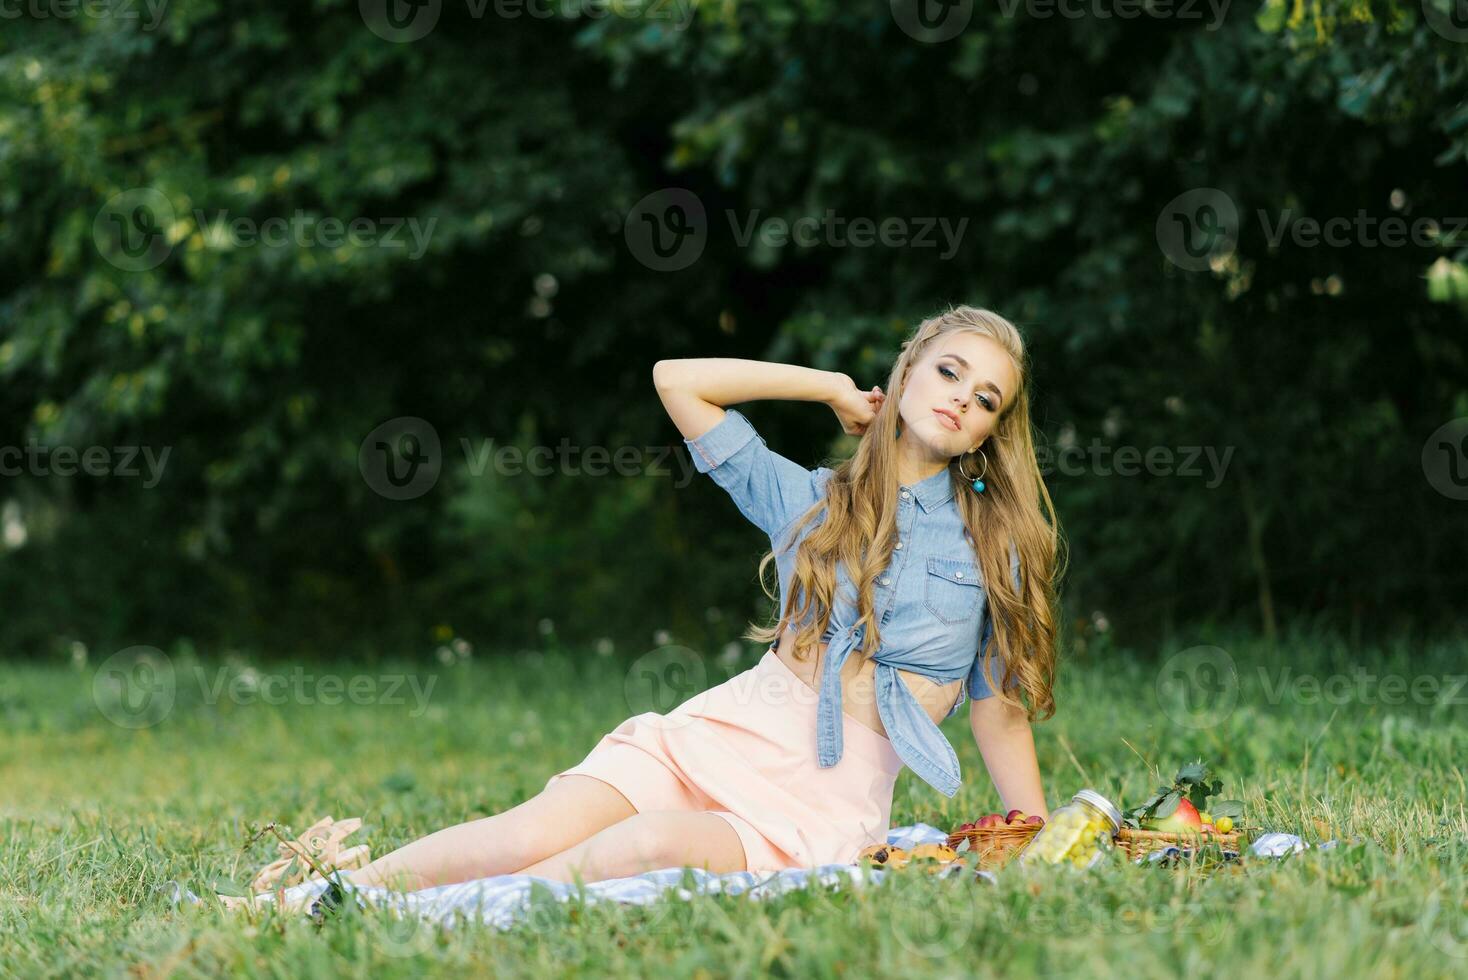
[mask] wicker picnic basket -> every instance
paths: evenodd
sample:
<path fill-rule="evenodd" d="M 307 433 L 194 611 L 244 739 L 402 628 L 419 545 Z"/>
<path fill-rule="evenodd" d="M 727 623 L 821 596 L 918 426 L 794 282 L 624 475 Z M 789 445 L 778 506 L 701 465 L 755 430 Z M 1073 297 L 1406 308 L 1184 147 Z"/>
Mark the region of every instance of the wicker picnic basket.
<path fill-rule="evenodd" d="M 1200 834 L 1183 834 L 1170 832 L 1152 831 L 1123 827 L 1118 834 L 1115 841 L 1116 845 L 1125 851 L 1129 859 L 1135 860 L 1153 852 L 1174 846 L 1188 848 L 1217 846 L 1223 850 L 1238 852 L 1244 832 L 1236 830 L 1225 833 L 1211 831 Z"/>
<path fill-rule="evenodd" d="M 993 870 L 1003 865 L 1028 843 L 1040 829 L 1039 825 L 1005 825 L 997 827 L 980 829 L 976 828 L 950 834 L 946 842 L 947 846 L 958 850 L 964 841 L 968 842 L 968 849 L 977 855 L 978 865 L 983 870 Z"/>

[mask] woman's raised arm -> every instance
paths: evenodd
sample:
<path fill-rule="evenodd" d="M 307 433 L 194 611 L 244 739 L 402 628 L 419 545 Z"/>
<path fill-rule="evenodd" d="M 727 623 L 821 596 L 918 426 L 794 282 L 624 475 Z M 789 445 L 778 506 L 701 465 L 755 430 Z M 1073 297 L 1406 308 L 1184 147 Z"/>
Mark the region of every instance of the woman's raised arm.
<path fill-rule="evenodd" d="M 832 406 L 848 434 L 859 434 L 873 415 L 880 400 L 858 390 L 849 375 L 796 365 L 747 359 L 710 357 L 660 360 L 653 367 L 653 382 L 674 424 L 686 439 L 697 439 L 724 419 L 724 406 L 755 400 L 798 400 L 819 402 Z"/>

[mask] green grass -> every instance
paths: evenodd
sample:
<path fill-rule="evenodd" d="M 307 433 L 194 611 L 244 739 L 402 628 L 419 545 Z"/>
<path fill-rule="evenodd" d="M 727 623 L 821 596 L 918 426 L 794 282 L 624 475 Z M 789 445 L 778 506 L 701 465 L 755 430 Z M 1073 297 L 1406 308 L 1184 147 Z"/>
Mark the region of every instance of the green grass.
<path fill-rule="evenodd" d="M 319 688 L 279 706 L 208 694 L 220 666 L 238 672 L 241 662 L 174 653 L 175 704 L 157 724 L 133 730 L 108 721 L 92 691 L 98 663 L 8 666 L 0 693 L 0 972 L 5 975 L 250 976 L 611 974 L 960 975 L 1214 975 L 1425 977 L 1462 975 L 1468 967 L 1464 759 L 1468 759 L 1468 690 L 1451 690 L 1465 663 L 1464 646 L 1353 650 L 1326 637 L 1294 637 L 1272 653 L 1253 640 L 1196 637 L 1228 651 L 1240 683 L 1215 670 L 1218 655 L 1196 650 L 1163 667 L 1173 652 L 1092 649 L 1064 666 L 1057 718 L 1037 727 L 1037 745 L 1052 807 L 1088 784 L 1130 806 L 1157 784 L 1144 759 L 1170 776 L 1181 763 L 1202 756 L 1246 805 L 1246 823 L 1347 843 L 1335 851 L 1229 867 L 1140 868 L 1118 863 L 1087 872 L 1000 873 L 998 885 L 898 873 L 869 890 L 801 893 L 761 903 L 723 896 L 650 907 L 539 904 L 526 924 L 506 932 L 481 927 L 439 932 L 368 913 L 325 923 L 267 917 L 253 924 L 204 908 L 172 909 L 156 886 L 174 878 L 203 893 L 218 876 L 242 881 L 275 855 L 270 839 L 241 850 L 251 828 L 276 819 L 297 831 L 320 814 L 365 815 L 364 838 L 377 854 L 448 824 L 501 811 L 538 792 L 550 774 L 578 762 L 601 735 L 635 710 L 670 707 L 689 692 L 627 694 L 630 660 L 582 651 L 476 657 L 446 665 L 315 665 L 310 674 L 378 678 L 407 670 L 434 684 L 420 712 L 408 687 L 400 704 L 319 704 Z M 961 712 L 943 726 L 959 753 L 966 784 L 948 801 L 905 770 L 898 781 L 892 820 L 950 827 L 999 806 Z M 1280 687 L 1286 665 L 1294 676 L 1400 675 L 1409 686 L 1401 704 L 1382 703 L 1366 682 L 1339 682 L 1319 699 L 1306 687 Z M 718 683 L 731 669 L 709 657 L 704 684 Z M 291 666 L 257 662 L 261 675 L 289 674 Z M 1189 702 L 1172 682 L 1193 680 Z M 752 649 L 732 669 L 753 664 Z"/>

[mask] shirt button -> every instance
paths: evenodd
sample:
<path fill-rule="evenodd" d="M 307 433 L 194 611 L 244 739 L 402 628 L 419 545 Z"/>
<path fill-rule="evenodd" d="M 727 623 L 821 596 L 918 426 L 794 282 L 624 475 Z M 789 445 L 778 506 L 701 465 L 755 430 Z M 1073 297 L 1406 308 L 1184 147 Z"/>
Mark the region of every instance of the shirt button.
<path fill-rule="evenodd" d="M 885 577 L 881 579 L 881 584 L 886 585 L 890 585 L 890 578 Z"/>
<path fill-rule="evenodd" d="M 955 573 L 955 577 L 958 578 L 962 578 L 964 574 L 960 571 L 956 571 Z"/>
<path fill-rule="evenodd" d="M 910 496 L 908 491 L 902 491 L 901 495 L 903 499 L 907 499 Z"/>
<path fill-rule="evenodd" d="M 899 540 L 896 544 L 895 547 L 896 550 L 900 550 L 903 546 L 903 542 Z"/>

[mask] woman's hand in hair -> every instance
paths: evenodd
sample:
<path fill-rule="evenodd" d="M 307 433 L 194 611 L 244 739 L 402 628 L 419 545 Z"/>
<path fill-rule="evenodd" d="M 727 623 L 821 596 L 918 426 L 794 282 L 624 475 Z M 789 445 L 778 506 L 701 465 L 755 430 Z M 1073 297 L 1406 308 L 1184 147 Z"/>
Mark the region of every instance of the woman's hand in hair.
<path fill-rule="evenodd" d="M 869 390 L 858 389 L 851 377 L 843 375 L 828 403 L 835 413 L 845 433 L 849 435 L 863 435 L 883 404 L 885 396 L 878 385 Z"/>

